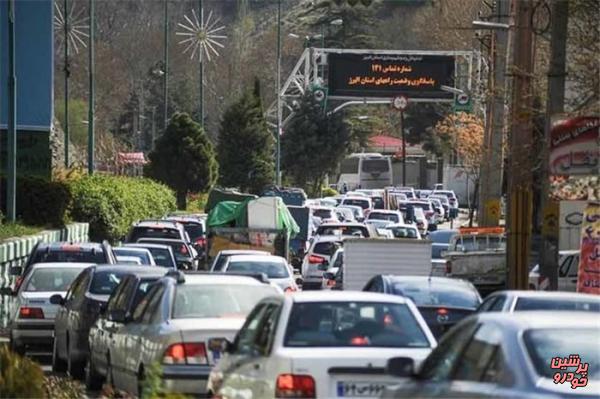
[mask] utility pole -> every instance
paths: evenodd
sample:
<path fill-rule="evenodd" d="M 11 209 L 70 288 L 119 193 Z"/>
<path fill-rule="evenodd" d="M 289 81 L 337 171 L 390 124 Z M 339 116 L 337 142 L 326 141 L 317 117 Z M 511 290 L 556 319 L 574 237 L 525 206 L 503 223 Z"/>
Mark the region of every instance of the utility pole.
<path fill-rule="evenodd" d="M 407 168 L 406 159 L 406 146 L 405 127 L 404 110 L 400 110 L 400 125 L 402 145 L 402 186 L 406 188 L 406 166 Z"/>
<path fill-rule="evenodd" d="M 8 81 L 9 83 L 8 118 L 7 175 L 7 189 L 6 193 L 7 213 L 6 217 L 9 222 L 15 222 L 16 218 L 16 167 L 17 145 L 17 87 L 16 68 L 15 45 L 15 0 L 10 0 L 6 3 L 8 8 Z"/>
<path fill-rule="evenodd" d="M 165 132 L 168 125 L 168 79 L 169 63 L 168 48 L 169 44 L 168 35 L 169 31 L 168 12 L 168 0 L 164 0 L 164 43 L 163 76 L 163 93 L 164 121 L 163 125 Z"/>
<path fill-rule="evenodd" d="M 64 32 L 64 117 L 65 115 L 63 130 L 64 128 L 64 156 L 65 168 L 69 168 L 69 103 L 68 105 L 69 97 L 69 77 L 70 73 L 69 56 L 69 38 L 68 34 L 69 26 L 68 0 L 64 0 L 63 4 Z"/>
<path fill-rule="evenodd" d="M 484 140 L 484 149 L 486 162 L 482 163 L 479 196 L 478 217 L 480 226 L 490 226 L 497 223 L 494 217 L 488 214 L 486 205 L 491 199 L 499 202 L 502 195 L 502 183 L 504 156 L 503 149 L 503 139 L 506 97 L 505 93 L 506 59 L 508 36 L 508 31 L 504 29 L 492 29 L 491 34 L 489 80 L 489 89 L 490 93 Z M 502 24 L 506 23 L 509 10 L 509 0 L 499 0 L 496 4 L 492 21 Z"/>
<path fill-rule="evenodd" d="M 94 158 L 95 136 L 95 73 L 95 0 L 89 0 L 89 21 L 90 25 L 89 38 L 88 68 L 89 74 L 89 93 L 88 122 L 88 174 L 91 175 L 94 173 Z"/>
<path fill-rule="evenodd" d="M 282 123 L 281 94 L 280 95 L 281 87 L 281 0 L 278 0 L 277 25 L 277 49 L 276 53 L 277 63 L 277 74 L 276 78 L 277 80 L 276 84 L 277 92 L 277 113 L 276 136 L 276 173 L 275 180 L 277 186 L 281 186 L 281 127 Z"/>
<path fill-rule="evenodd" d="M 200 57 L 199 70 L 199 94 L 200 100 L 199 98 L 200 104 L 200 124 L 204 129 L 204 90 L 203 86 L 204 74 L 204 64 L 202 56 L 202 52 Z M 204 23 L 203 8 L 203 0 L 199 0 L 199 11 L 200 19 L 201 23 Z"/>
<path fill-rule="evenodd" d="M 512 61 L 509 68 L 509 72 L 512 77 L 512 92 L 510 112 L 508 191 L 509 196 L 507 226 L 507 251 L 508 289 L 528 289 L 528 269 L 531 238 L 532 216 L 532 169 L 533 125 L 532 121 L 533 105 L 532 84 L 534 67 L 533 62 L 533 45 L 532 14 L 534 2 L 529 1 L 511 0 L 511 18 L 510 29 L 512 49 Z"/>
<path fill-rule="evenodd" d="M 568 20 L 568 8 L 569 2 L 564 0 L 553 0 L 551 6 L 552 23 L 551 27 L 550 60 L 548 75 L 548 84 L 545 127 L 545 142 L 543 148 L 542 167 L 542 210 L 553 206 L 557 208 L 557 204 L 552 204 L 549 198 L 549 155 L 551 120 L 553 115 L 564 111 L 566 47 Z M 549 290 L 558 290 L 558 253 L 559 245 L 557 228 L 549 232 L 543 229 L 542 244 L 540 255 L 540 273 L 542 280 L 547 279 Z"/>

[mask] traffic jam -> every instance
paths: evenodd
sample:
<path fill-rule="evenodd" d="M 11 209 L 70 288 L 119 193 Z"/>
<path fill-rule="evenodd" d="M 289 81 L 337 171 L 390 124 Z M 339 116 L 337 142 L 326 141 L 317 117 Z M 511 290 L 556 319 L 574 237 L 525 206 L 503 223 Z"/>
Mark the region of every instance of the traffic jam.
<path fill-rule="evenodd" d="M 13 285 L 2 289 L 2 295 L 10 296 L 9 345 L 14 352 L 34 358 L 47 357 L 53 373 L 84 382 L 91 396 L 108 386 L 127 395 L 141 397 L 152 378 L 158 375 L 164 392 L 211 398 L 594 398 L 600 397 L 600 296 L 576 292 L 579 251 L 561 252 L 560 275 L 572 283 L 560 283 L 560 291 L 539 290 L 539 269 L 531 268 L 529 291 L 507 290 L 506 235 L 504 228 L 464 227 L 465 217 L 454 192 L 438 186 L 431 190 L 389 186 L 385 189 L 355 189 L 336 196 L 308 199 L 301 189 L 279 189 L 260 198 L 230 190 L 212 189 L 204 214 L 172 214 L 159 219 L 137 221 L 120 243 L 38 242 L 24 264 L 10 268 Z"/>

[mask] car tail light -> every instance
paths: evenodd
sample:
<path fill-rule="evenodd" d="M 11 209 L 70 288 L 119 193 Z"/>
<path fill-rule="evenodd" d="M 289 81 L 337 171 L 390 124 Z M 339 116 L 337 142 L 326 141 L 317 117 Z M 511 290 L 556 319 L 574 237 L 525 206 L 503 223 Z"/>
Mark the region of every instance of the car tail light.
<path fill-rule="evenodd" d="M 285 293 L 289 293 L 297 291 L 296 288 L 295 288 L 291 286 L 287 287 L 284 291 Z"/>
<path fill-rule="evenodd" d="M 41 308 L 29 307 L 21 307 L 19 310 L 19 318 L 24 319 L 44 319 L 44 314 L 42 309 Z"/>
<path fill-rule="evenodd" d="M 201 247 L 204 247 L 206 244 L 206 239 L 202 237 L 200 238 L 198 238 L 195 242 L 195 244 Z"/>
<path fill-rule="evenodd" d="M 452 266 L 450 261 L 446 261 L 445 266 L 445 272 L 448 276 L 449 275 L 452 273 Z"/>
<path fill-rule="evenodd" d="M 437 314 L 443 316 L 448 314 L 448 309 L 444 308 L 440 308 L 438 309 L 437 310 Z"/>
<path fill-rule="evenodd" d="M 326 284 L 328 287 L 332 287 L 335 286 L 335 280 L 331 279 L 333 280 L 327 280 Z"/>
<path fill-rule="evenodd" d="M 163 356 L 163 364 L 207 364 L 208 362 L 206 351 L 205 343 L 177 343 L 169 346 Z"/>
<path fill-rule="evenodd" d="M 275 397 L 278 398 L 316 398 L 316 390 L 314 378 L 312 376 L 306 375 L 280 374 L 277 379 Z"/>
<path fill-rule="evenodd" d="M 320 264 L 324 263 L 325 259 L 322 257 L 314 255 L 310 255 L 308 259 L 309 263 L 316 264 Z"/>

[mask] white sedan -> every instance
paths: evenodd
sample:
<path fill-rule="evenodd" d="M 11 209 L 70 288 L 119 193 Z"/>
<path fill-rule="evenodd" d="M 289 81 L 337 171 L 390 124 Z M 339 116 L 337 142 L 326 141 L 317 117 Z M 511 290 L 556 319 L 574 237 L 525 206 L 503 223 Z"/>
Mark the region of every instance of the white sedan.
<path fill-rule="evenodd" d="M 234 255 L 229 257 L 221 270 L 226 273 L 264 273 L 270 281 L 278 286 L 285 292 L 291 292 L 299 290 L 294 278 L 293 269 L 283 257 L 271 255 Z"/>
<path fill-rule="evenodd" d="M 225 355 L 209 375 L 208 394 L 221 398 L 242 398 L 293 397 L 297 398 L 378 397 L 385 387 L 395 382 L 395 377 L 385 374 L 385 367 L 389 359 L 398 357 L 409 358 L 418 366 L 436 345 L 435 339 L 412 301 L 403 297 L 361 292 L 332 291 L 328 292 L 304 292 L 263 300 L 253 309 L 233 343 L 229 344 Z"/>

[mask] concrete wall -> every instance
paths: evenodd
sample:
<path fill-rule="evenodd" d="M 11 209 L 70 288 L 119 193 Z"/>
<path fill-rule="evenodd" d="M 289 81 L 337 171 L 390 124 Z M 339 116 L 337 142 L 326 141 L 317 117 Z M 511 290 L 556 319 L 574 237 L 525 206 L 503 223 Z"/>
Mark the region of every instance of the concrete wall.
<path fill-rule="evenodd" d="M 466 171 L 462 167 L 453 165 L 444 165 L 444 170 L 443 183 L 445 189 L 454 191 L 458 198 L 460 205 L 466 207 L 468 203 L 468 195 L 472 198 L 474 191 L 474 184 L 472 178 L 468 180 Z"/>

